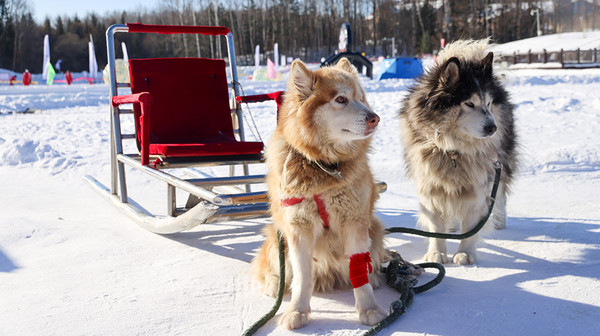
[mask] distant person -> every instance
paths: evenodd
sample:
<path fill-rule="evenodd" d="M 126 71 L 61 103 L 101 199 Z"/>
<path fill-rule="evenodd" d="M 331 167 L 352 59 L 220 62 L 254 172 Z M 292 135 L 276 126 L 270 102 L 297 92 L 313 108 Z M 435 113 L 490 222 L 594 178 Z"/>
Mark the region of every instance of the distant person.
<path fill-rule="evenodd" d="M 55 70 L 58 74 L 61 70 L 61 64 L 62 60 L 60 59 L 56 62 L 55 66 Z"/>
<path fill-rule="evenodd" d="M 9 81 L 10 85 L 10 86 L 14 85 L 14 83 L 16 80 L 17 76 L 16 75 L 12 75 L 14 76 L 11 76 Z"/>
<path fill-rule="evenodd" d="M 22 82 L 23 80 L 23 85 L 27 86 L 31 84 L 32 80 L 32 76 L 28 69 L 27 68 L 23 74 Z"/>
<path fill-rule="evenodd" d="M 66 70 L 65 73 L 65 78 L 68 85 L 72 85 L 71 84 L 73 80 L 72 76 L 69 70 Z"/>

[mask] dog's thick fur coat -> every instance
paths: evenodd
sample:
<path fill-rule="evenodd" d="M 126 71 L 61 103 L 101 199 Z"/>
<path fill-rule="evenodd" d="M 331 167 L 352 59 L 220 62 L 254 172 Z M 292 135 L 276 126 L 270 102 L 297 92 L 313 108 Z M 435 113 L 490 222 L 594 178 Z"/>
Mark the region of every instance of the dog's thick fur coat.
<path fill-rule="evenodd" d="M 503 173 L 491 219 L 496 228 L 504 228 L 506 221 L 506 196 L 516 163 L 516 137 L 514 132 L 513 109 L 508 94 L 494 74 L 493 65 L 493 53 L 489 52 L 488 40 L 465 40 L 451 43 L 438 55 L 437 64 L 410 89 L 400 112 L 401 132 L 408 173 L 417 186 L 421 204 L 419 223 L 427 230 L 436 232 L 469 231 L 488 212 L 489 196 L 494 177 L 494 162 L 498 161 L 503 164 Z M 473 264 L 476 259 L 476 245 L 479 235 L 461 241 L 453 260 L 456 264 Z M 425 260 L 444 263 L 448 262 L 445 240 L 431 238 Z"/>
<path fill-rule="evenodd" d="M 310 308 L 309 302 L 313 291 L 325 291 L 337 288 L 350 288 L 349 262 L 352 255 L 370 252 L 374 272 L 369 275 L 369 283 L 354 289 L 357 309 L 361 323 L 373 324 L 378 322 L 387 315 L 375 302 L 372 289 L 380 284 L 379 271 L 381 263 L 388 258 L 383 242 L 383 227 L 374 215 L 374 203 L 378 196 L 368 164 L 367 154 L 372 134 L 380 118 L 370 109 L 356 71 L 345 58 L 335 66 L 311 71 L 299 60 L 292 64 L 288 86 L 279 114 L 277 127 L 266 151 L 268 170 L 267 179 L 270 208 L 274 224 L 265 228 L 266 240 L 252 263 L 254 273 L 263 284 L 265 293 L 275 296 L 279 279 L 278 253 L 276 231 L 283 233 L 286 249 L 286 289 L 291 290 L 291 300 L 288 308 L 279 320 L 280 324 L 290 329 L 298 328 L 308 323 Z M 325 204 L 329 225 L 326 229 L 313 198 L 318 194 Z M 343 180 L 331 175 L 324 170 L 340 171 Z M 281 204 L 288 199 L 303 200 L 292 205 Z"/>

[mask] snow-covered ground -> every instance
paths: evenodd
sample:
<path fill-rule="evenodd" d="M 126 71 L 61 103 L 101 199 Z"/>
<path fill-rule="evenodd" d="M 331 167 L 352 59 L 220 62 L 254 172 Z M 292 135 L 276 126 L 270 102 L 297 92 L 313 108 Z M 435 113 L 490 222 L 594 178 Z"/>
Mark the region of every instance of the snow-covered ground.
<path fill-rule="evenodd" d="M 510 55 L 514 52 L 523 54 L 529 51 L 536 53 L 543 52 L 544 49 L 549 52 L 553 51 L 568 50 L 575 50 L 579 49 L 583 50 L 600 49 L 600 31 L 591 31 L 587 32 L 570 32 L 546 35 L 519 40 L 502 44 L 494 48 L 493 50 L 502 54 Z"/>
<path fill-rule="evenodd" d="M 249 262 L 262 241 L 261 228 L 269 219 L 232 222 L 198 227 L 191 232 L 161 236 L 144 231 L 81 181 L 89 173 L 104 183 L 109 181 L 109 139 L 108 86 L 80 84 L 69 86 L 0 86 L 0 294 L 0 335 L 238 335 L 270 308 L 274 299 L 264 296 L 249 274 Z M 447 265 L 447 276 L 440 286 L 418 296 L 406 314 L 380 334 L 385 335 L 597 335 L 600 325 L 600 95 L 600 69 L 588 70 L 525 70 L 505 72 L 505 82 L 516 106 L 516 123 L 520 142 L 521 164 L 508 205 L 509 217 L 507 229 L 491 232 L 480 248 L 480 260 L 476 266 Z M 376 177 L 390 185 L 377 204 L 378 215 L 387 226 L 414 226 L 418 204 L 415 186 L 406 178 L 396 114 L 412 80 L 364 81 L 367 99 L 382 119 L 372 147 L 371 164 Z M 296 334 L 321 335 L 359 335 L 368 328 L 358 323 L 351 290 L 316 295 L 312 301 L 312 322 Z M 164 185 L 132 171 L 128 173 L 134 184 L 131 196 L 164 212 L 166 192 Z M 411 261 L 418 261 L 427 249 L 424 238 L 398 234 L 388 237 L 387 244 Z M 275 126 L 275 108 L 272 102 L 251 106 L 261 137 L 268 139 Z M 246 95 L 284 89 L 284 82 L 243 82 Z M 389 288 L 376 289 L 376 298 L 385 307 L 399 295 Z M 289 335 L 271 320 L 258 334 Z M 29 109 L 40 110 L 32 114 L 7 113 Z M 449 242 L 451 252 L 458 244 Z"/>

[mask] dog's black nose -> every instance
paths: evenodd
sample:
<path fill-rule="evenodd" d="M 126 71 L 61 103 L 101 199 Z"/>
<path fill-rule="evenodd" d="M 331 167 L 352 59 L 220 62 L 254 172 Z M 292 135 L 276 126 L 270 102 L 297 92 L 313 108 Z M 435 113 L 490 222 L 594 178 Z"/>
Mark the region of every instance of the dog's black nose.
<path fill-rule="evenodd" d="M 497 126 L 494 124 L 489 124 L 485 126 L 484 127 L 484 134 L 487 136 L 489 136 L 495 133 L 497 129 Z"/>

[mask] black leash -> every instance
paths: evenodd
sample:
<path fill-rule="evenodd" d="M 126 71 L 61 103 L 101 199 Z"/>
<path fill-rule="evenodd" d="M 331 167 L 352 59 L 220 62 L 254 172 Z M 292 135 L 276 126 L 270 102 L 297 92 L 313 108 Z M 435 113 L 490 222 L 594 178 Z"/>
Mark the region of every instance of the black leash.
<path fill-rule="evenodd" d="M 252 335 L 261 327 L 265 324 L 275 315 L 279 308 L 282 302 L 283 297 L 285 288 L 285 252 L 283 242 L 283 238 L 280 232 L 277 231 L 278 246 L 279 252 L 279 262 L 280 274 L 279 278 L 278 291 L 276 301 L 269 312 L 267 313 L 256 322 L 241 335 L 248 336 Z"/>
<path fill-rule="evenodd" d="M 405 313 L 409 306 L 412 304 L 415 294 L 423 293 L 439 284 L 445 276 L 445 269 L 443 265 L 438 263 L 423 263 L 416 265 L 422 268 L 434 268 L 438 269 L 438 275 L 431 281 L 421 286 L 415 287 L 416 280 L 411 282 L 407 268 L 411 265 L 405 262 L 401 258 L 397 257 L 392 260 L 386 269 L 387 283 L 401 293 L 400 299 L 393 302 L 391 306 L 391 311 L 390 315 L 367 331 L 364 335 L 375 335 L 384 328 L 388 326 Z M 491 215 L 494 206 L 501 175 L 502 165 L 497 161 L 494 168 L 495 170 L 495 176 L 490 198 L 491 200 L 487 213 L 479 222 L 476 226 L 466 233 L 458 234 L 434 233 L 411 228 L 397 227 L 387 229 L 388 233 L 405 233 L 418 235 L 432 238 L 449 239 L 463 239 L 471 237 L 481 230 Z"/>
<path fill-rule="evenodd" d="M 476 226 L 469 231 L 461 234 L 457 234 L 439 233 L 424 231 L 412 228 L 398 227 L 387 228 L 387 233 L 404 233 L 417 235 L 426 237 L 444 239 L 455 239 L 460 240 L 468 238 L 478 233 L 483 227 L 489 218 L 492 212 L 494 206 L 501 175 L 502 166 L 500 162 L 496 162 L 494 167 L 495 171 L 495 178 L 490 197 L 491 199 L 487 214 L 480 220 Z"/>
<path fill-rule="evenodd" d="M 410 272 L 406 269 L 410 267 L 400 258 L 394 258 L 387 267 L 386 274 L 387 284 L 391 287 L 395 288 L 401 295 L 399 299 L 391 303 L 391 312 L 386 318 L 375 325 L 364 334 L 366 336 L 374 335 L 391 324 L 406 312 L 412 303 L 415 295 L 426 291 L 440 284 L 445 275 L 445 270 L 444 266 L 438 263 L 423 263 L 415 265 L 423 269 L 428 268 L 434 268 L 438 270 L 438 274 L 434 279 L 423 285 L 415 287 L 416 280 L 410 280 Z"/>
<path fill-rule="evenodd" d="M 398 256 L 391 260 L 385 271 L 387 283 L 401 293 L 400 299 L 394 301 L 391 305 L 391 313 L 386 318 L 375 325 L 364 334 L 366 336 L 374 335 L 391 324 L 406 312 L 414 300 L 414 295 L 424 292 L 440 284 L 445 275 L 445 270 L 444 266 L 438 263 L 426 263 L 416 264 L 421 268 L 434 268 L 438 270 L 438 274 L 434 279 L 423 285 L 415 287 L 416 280 L 410 280 L 410 271 L 407 270 L 411 265 Z M 495 178 L 490 197 L 491 201 L 487 213 L 474 228 L 465 233 L 459 234 L 436 233 L 410 228 L 398 227 L 388 228 L 386 233 L 402 233 L 413 234 L 431 238 L 448 239 L 457 239 L 459 240 L 471 237 L 480 231 L 491 215 L 493 209 L 500 180 L 502 167 L 501 163 L 496 162 L 494 167 L 495 171 Z M 285 254 L 282 235 L 277 231 L 279 254 L 280 275 L 278 292 L 275 304 L 272 306 L 271 310 L 244 332 L 242 336 L 248 336 L 252 335 L 275 315 L 281 304 L 285 287 Z"/>

